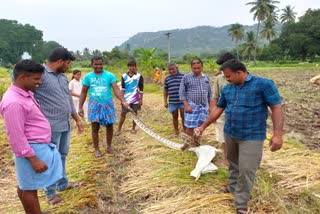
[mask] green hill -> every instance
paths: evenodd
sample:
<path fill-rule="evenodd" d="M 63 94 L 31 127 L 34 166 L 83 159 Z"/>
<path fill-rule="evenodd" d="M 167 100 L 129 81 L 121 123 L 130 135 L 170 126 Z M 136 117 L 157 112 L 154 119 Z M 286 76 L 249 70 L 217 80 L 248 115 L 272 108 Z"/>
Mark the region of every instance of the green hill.
<path fill-rule="evenodd" d="M 156 48 L 159 50 L 167 50 L 167 36 L 164 34 L 170 32 L 171 49 L 172 57 L 181 56 L 187 53 L 191 53 L 198 54 L 205 52 L 209 52 L 214 53 L 224 49 L 230 49 L 236 46 L 235 44 L 228 35 L 228 30 L 231 25 L 221 26 L 223 27 L 202 26 L 198 26 L 193 28 L 187 29 L 179 29 L 167 30 L 155 32 L 144 32 L 138 33 L 130 38 L 119 46 L 120 50 L 124 50 L 127 46 L 128 43 L 131 50 L 138 48 Z M 251 26 L 244 26 L 245 32 L 253 30 L 256 31 L 256 24 Z M 276 25 L 276 29 L 279 35 L 281 28 L 281 24 Z M 267 41 L 262 41 L 263 44 Z"/>

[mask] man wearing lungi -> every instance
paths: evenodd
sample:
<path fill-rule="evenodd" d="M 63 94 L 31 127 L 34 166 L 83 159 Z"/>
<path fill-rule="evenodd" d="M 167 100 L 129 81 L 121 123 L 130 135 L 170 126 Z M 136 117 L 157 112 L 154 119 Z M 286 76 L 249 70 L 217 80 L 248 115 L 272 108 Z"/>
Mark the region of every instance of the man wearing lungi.
<path fill-rule="evenodd" d="M 39 105 L 34 98 L 33 93 L 39 86 L 42 82 L 41 78 L 44 68 L 41 64 L 36 64 L 30 60 L 24 60 L 16 64 L 13 72 L 14 78 L 14 82 L 5 93 L 0 104 L 0 112 L 4 120 L 10 145 L 14 154 L 16 174 L 18 184 L 17 193 L 26 213 L 40 214 L 41 211 L 36 190 L 45 188 L 53 184 L 63 177 L 63 169 L 60 155 L 55 145 L 51 143 L 51 128 L 48 121 L 40 109 Z"/>
<path fill-rule="evenodd" d="M 199 59 L 195 59 L 191 61 L 191 65 L 192 73 L 186 75 L 182 78 L 179 91 L 180 100 L 183 102 L 185 111 L 184 112 L 184 124 L 186 128 L 186 132 L 189 136 L 193 136 L 194 127 L 195 128 L 203 124 L 206 119 L 207 119 L 208 115 L 208 111 L 209 105 L 212 100 L 212 94 L 209 77 L 203 73 L 203 62 Z"/>
<path fill-rule="evenodd" d="M 89 89 L 89 99 L 90 97 L 88 108 L 88 121 L 91 122 L 92 132 L 92 138 L 94 146 L 95 152 L 95 157 L 101 157 L 102 155 L 99 148 L 99 131 L 100 125 L 106 126 L 106 137 L 107 145 L 106 152 L 110 154 L 112 153 L 111 142 L 112 144 L 113 130 L 113 125 L 116 121 L 116 115 L 112 95 L 112 90 L 121 102 L 125 108 L 129 108 L 128 104 L 125 100 L 117 84 L 117 79 L 114 74 L 108 71 L 103 69 L 103 59 L 100 57 L 92 57 L 91 63 L 93 70 L 85 76 L 82 82 L 83 85 L 80 97 L 79 106 L 79 115 L 83 117 L 83 105 L 87 95 Z"/>

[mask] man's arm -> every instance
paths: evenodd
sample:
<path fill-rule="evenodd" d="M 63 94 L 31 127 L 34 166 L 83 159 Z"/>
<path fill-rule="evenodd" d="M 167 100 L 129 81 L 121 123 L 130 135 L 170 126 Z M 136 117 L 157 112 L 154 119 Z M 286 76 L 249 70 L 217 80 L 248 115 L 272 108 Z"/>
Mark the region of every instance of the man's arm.
<path fill-rule="evenodd" d="M 163 91 L 164 105 L 165 108 L 168 108 L 168 100 L 167 102 L 168 98 L 168 92 L 165 88 Z"/>
<path fill-rule="evenodd" d="M 79 113 L 78 111 L 79 116 L 84 117 L 84 114 L 83 105 L 85 101 L 87 96 L 88 88 L 87 86 L 83 85 L 82 88 L 79 101 Z"/>
<path fill-rule="evenodd" d="M 190 113 L 192 113 L 192 109 L 190 105 L 188 103 L 186 99 L 187 99 L 186 97 L 187 91 L 186 93 L 185 78 L 187 76 L 184 76 L 181 81 L 179 89 L 179 96 L 181 101 L 184 105 L 184 108 L 185 112 Z"/>
<path fill-rule="evenodd" d="M 184 105 L 185 112 L 190 113 L 192 113 L 192 108 L 188 103 L 186 100 L 181 100 Z"/>
<path fill-rule="evenodd" d="M 140 101 L 139 105 L 140 104 L 141 107 L 143 103 L 143 97 L 144 83 L 144 79 L 142 75 L 141 74 L 139 81 L 139 85 L 138 83 L 139 89 Z"/>
<path fill-rule="evenodd" d="M 215 108 L 218 101 L 218 98 L 213 98 L 209 103 L 209 115 L 212 110 L 213 112 L 214 107 Z"/>
<path fill-rule="evenodd" d="M 37 156 L 33 156 L 31 157 L 26 157 L 26 158 L 30 163 L 32 167 L 35 171 L 37 173 L 41 173 L 47 170 L 48 168 L 48 167 L 45 162 L 44 162 L 36 157 Z"/>
<path fill-rule="evenodd" d="M 211 124 L 215 122 L 220 116 L 223 113 L 224 109 L 225 108 L 221 108 L 216 106 L 210 113 L 207 119 L 200 127 L 196 128 L 196 130 L 195 131 L 197 135 L 201 135 L 204 130 Z"/>
<path fill-rule="evenodd" d="M 273 125 L 273 135 L 270 141 L 270 150 L 272 151 L 276 151 L 280 149 L 281 149 L 283 143 L 282 136 L 283 134 L 284 118 L 282 110 L 282 105 L 280 104 L 276 104 L 278 105 L 270 106 L 270 108 L 272 112 L 272 116 L 271 114 Z"/>
<path fill-rule="evenodd" d="M 71 116 L 76 123 L 76 125 L 78 129 L 78 133 L 82 133 L 84 131 L 84 127 L 80 118 L 78 114 L 73 114 L 75 115 L 71 115 Z"/>
<path fill-rule="evenodd" d="M 139 102 L 140 106 L 142 106 L 143 102 L 143 93 L 144 95 L 143 91 L 141 91 L 139 92 L 140 98 L 140 104 Z"/>
<path fill-rule="evenodd" d="M 124 97 L 119 88 L 116 82 L 113 82 L 112 85 L 113 91 L 114 93 L 121 102 L 121 103 L 124 107 L 128 109 L 129 107 L 129 105 L 124 98 Z"/>
<path fill-rule="evenodd" d="M 45 163 L 36 157 L 34 151 L 30 145 L 25 135 L 25 129 L 24 124 L 26 120 L 23 107 L 19 104 L 14 103 L 6 107 L 6 108 L 3 112 L 3 117 L 7 131 L 8 135 L 9 143 L 13 151 L 17 157 L 23 157 L 27 159 L 30 163 L 35 172 L 40 173 L 46 171 L 48 167 Z"/>

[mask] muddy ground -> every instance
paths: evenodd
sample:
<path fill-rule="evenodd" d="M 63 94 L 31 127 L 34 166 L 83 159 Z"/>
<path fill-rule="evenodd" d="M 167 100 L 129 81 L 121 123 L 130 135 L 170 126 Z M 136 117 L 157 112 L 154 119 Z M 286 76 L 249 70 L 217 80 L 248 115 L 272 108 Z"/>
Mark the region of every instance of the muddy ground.
<path fill-rule="evenodd" d="M 285 125 L 284 129 L 287 136 L 295 138 L 305 144 L 308 148 L 320 151 L 320 85 L 310 84 L 309 80 L 313 77 L 320 74 L 320 69 L 308 69 L 306 70 L 274 71 L 253 72 L 253 74 L 273 79 L 277 86 L 284 101 Z"/>

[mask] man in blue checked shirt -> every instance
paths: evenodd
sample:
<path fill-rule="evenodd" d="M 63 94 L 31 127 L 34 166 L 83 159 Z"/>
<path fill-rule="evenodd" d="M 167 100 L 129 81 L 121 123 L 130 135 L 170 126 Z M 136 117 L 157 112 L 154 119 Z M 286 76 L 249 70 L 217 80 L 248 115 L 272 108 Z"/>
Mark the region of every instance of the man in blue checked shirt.
<path fill-rule="evenodd" d="M 208 116 L 208 111 L 209 105 L 212 100 L 212 94 L 209 77 L 203 73 L 203 62 L 199 59 L 195 59 L 191 61 L 191 65 L 192 73 L 184 75 L 182 79 L 180 84 L 179 93 L 180 99 L 184 105 L 184 124 L 186 128 L 186 132 L 189 136 L 193 136 L 194 128 L 198 127 L 204 123 Z"/>
<path fill-rule="evenodd" d="M 225 140 L 227 144 L 227 159 L 229 163 L 229 179 L 227 188 L 223 191 L 235 194 L 235 205 L 237 209 L 237 213 L 247 213 L 247 203 L 248 203 L 254 182 L 257 169 L 259 167 L 262 156 L 263 147 L 263 143 L 266 138 L 266 123 L 268 115 L 268 105 L 272 111 L 273 135 L 270 141 L 270 151 L 276 151 L 282 148 L 282 133 L 284 121 L 281 106 L 282 101 L 275 85 L 273 81 L 265 78 L 254 76 L 247 72 L 245 65 L 238 60 L 232 59 L 224 63 L 221 68 L 227 81 L 232 84 L 228 84 L 221 90 L 221 96 L 214 110 L 210 112 L 208 119 L 199 127 L 194 131 L 200 135 L 207 126 L 216 121 L 225 110 L 226 122 L 224 128 Z"/>

